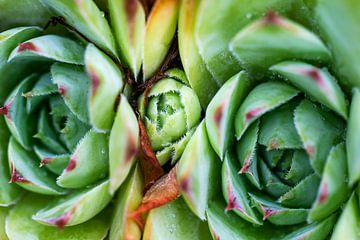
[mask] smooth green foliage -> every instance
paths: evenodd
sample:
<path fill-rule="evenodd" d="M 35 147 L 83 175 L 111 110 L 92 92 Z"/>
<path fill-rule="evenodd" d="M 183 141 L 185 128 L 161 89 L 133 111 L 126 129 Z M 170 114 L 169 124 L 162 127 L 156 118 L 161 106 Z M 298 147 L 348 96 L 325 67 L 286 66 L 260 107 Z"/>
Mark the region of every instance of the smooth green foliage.
<path fill-rule="evenodd" d="M 142 55 L 144 44 L 145 22 L 145 14 L 142 6 L 140 2 L 136 0 L 132 1 L 126 0 L 110 0 L 109 3 L 110 16 L 115 35 L 118 45 L 120 49 L 120 54 L 121 58 L 131 70 L 134 77 L 137 78 L 140 68 L 142 61 Z"/>
<path fill-rule="evenodd" d="M 203 121 L 197 128 L 186 147 L 179 161 L 177 168 L 177 177 L 178 181 L 182 187 L 182 195 L 185 201 L 193 212 L 202 220 L 206 220 L 205 211 L 207 209 L 209 200 L 214 196 L 219 189 L 217 185 L 219 178 L 217 171 L 220 166 L 220 162 L 216 154 L 212 148 L 209 142 L 206 130 L 205 122 Z"/>
<path fill-rule="evenodd" d="M 110 240 L 119 240 L 136 239 L 140 239 L 142 233 L 140 227 L 131 219 L 127 217 L 128 213 L 135 210 L 140 204 L 142 199 L 143 183 L 142 174 L 140 170 L 140 166 L 136 165 L 130 173 L 131 173 L 118 192 L 114 208 L 113 218 L 109 235 Z"/>
<path fill-rule="evenodd" d="M 47 226 L 39 223 L 31 219 L 32 215 L 44 207 L 52 198 L 46 196 L 33 194 L 28 194 L 12 209 L 11 209 L 6 222 L 6 232 L 10 240 L 21 239 L 31 239 L 46 240 L 50 239 L 67 240 L 78 240 L 99 239 L 103 239 L 107 234 L 109 227 L 109 222 L 108 213 L 105 211 L 95 217 L 89 221 L 76 226 L 61 229 L 51 226 Z"/>
<path fill-rule="evenodd" d="M 56 226 L 60 227 L 67 226 L 72 226 L 88 221 L 102 211 L 111 200 L 112 196 L 109 192 L 109 181 L 103 181 L 96 185 L 91 188 L 81 190 L 77 192 L 74 192 L 62 198 L 55 199 L 46 206 L 35 213 L 32 217 L 32 219 L 44 224 Z"/>
<path fill-rule="evenodd" d="M 120 103 L 118 107 L 117 112 L 113 126 L 111 131 L 109 143 L 109 161 L 110 183 L 110 190 L 112 193 L 116 191 L 124 181 L 128 175 L 132 167 L 135 162 L 136 155 L 139 149 L 139 132 L 137 120 L 136 116 L 133 110 L 127 100 L 125 96 L 121 95 Z"/>
<path fill-rule="evenodd" d="M 210 234 L 205 222 L 203 222 L 194 215 L 188 208 L 183 199 L 179 198 L 179 199 L 158 208 L 151 210 L 147 218 L 143 236 L 143 240 L 165 240 L 169 239 L 180 240 L 184 239 L 205 240 L 210 239 Z"/>

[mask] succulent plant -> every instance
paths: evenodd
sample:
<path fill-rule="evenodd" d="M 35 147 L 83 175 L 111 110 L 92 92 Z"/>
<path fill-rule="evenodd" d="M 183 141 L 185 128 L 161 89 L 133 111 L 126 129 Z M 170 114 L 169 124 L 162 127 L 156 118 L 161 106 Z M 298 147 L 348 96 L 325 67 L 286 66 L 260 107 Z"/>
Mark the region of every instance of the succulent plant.
<path fill-rule="evenodd" d="M 359 142 L 358 119 L 358 75 L 355 65 L 360 60 L 352 55 L 359 50 L 358 44 L 359 36 L 350 31 L 355 28 L 359 6 L 350 1 L 244 1 L 210 1 L 185 1 L 181 6 L 179 31 L 180 41 L 180 52 L 189 80 L 198 78 L 199 74 L 193 71 L 194 63 L 204 68 L 206 78 L 197 85 L 211 84 L 221 86 L 207 106 L 204 122 L 198 127 L 179 161 L 177 175 L 183 197 L 190 208 L 198 217 L 208 222 L 213 239 L 329 239 L 358 239 L 358 190 L 352 193 L 359 178 L 357 154 Z M 352 13 L 343 19 L 338 15 L 338 11 Z M 346 50 L 350 45 L 354 46 L 354 52 Z"/>
<path fill-rule="evenodd" d="M 201 106 L 197 96 L 188 83 L 184 72 L 178 69 L 171 69 L 166 72 L 164 77 L 155 84 L 147 94 L 142 94 L 139 99 L 139 105 L 138 109 L 143 120 L 151 143 L 152 148 L 155 152 L 158 160 L 161 165 L 165 164 L 169 159 L 173 163 L 180 158 L 185 147 L 200 121 L 201 115 Z"/>
<path fill-rule="evenodd" d="M 360 142 L 359 41 L 360 4 L 352 0 L 252 0 L 62 0 L 5 0 L 0 3 L 0 155 L 0 239 L 175 239 L 359 239 L 359 191 L 360 167 L 358 146 Z"/>

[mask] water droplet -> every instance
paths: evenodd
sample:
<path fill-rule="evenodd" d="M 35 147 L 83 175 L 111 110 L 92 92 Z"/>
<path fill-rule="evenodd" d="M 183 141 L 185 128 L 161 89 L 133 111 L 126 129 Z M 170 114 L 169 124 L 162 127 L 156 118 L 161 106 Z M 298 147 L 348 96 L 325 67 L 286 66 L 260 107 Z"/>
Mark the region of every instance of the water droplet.
<path fill-rule="evenodd" d="M 173 224 L 169 226 L 168 229 L 171 234 L 176 230 L 176 228 L 175 224 Z"/>
<path fill-rule="evenodd" d="M 101 154 L 105 154 L 105 149 L 101 149 Z"/>
<path fill-rule="evenodd" d="M 251 14 L 253 13 L 247 13 L 246 16 L 247 19 L 251 19 L 253 15 Z"/>

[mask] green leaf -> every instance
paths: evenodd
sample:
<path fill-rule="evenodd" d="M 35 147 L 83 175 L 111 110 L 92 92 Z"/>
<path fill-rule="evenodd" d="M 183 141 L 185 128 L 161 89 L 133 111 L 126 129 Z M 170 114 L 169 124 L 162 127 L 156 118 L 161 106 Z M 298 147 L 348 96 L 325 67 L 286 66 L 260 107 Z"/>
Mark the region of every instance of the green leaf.
<path fill-rule="evenodd" d="M 6 231 L 10 239 L 31 239 L 46 240 L 50 239 L 65 240 L 74 239 L 78 240 L 99 239 L 104 239 L 107 234 L 109 227 L 109 213 L 105 211 L 85 223 L 75 226 L 62 229 L 56 228 L 52 226 L 47 226 L 39 223 L 31 219 L 33 215 L 47 204 L 53 199 L 44 195 L 27 194 L 10 212 L 9 216 L 7 218 Z"/>
<path fill-rule="evenodd" d="M 77 146 L 74 153 L 73 153 L 67 166 L 62 173 L 57 179 L 57 185 L 67 188 L 81 188 L 86 186 L 100 179 L 104 178 L 107 174 L 108 169 L 109 165 L 108 161 L 109 157 L 108 140 L 108 135 L 104 133 L 99 133 L 92 129 L 87 133 Z"/>
<path fill-rule="evenodd" d="M 99 9 L 93 1 L 89 0 L 65 0 L 59 1 L 45 0 L 41 0 L 44 4 L 55 11 L 59 15 L 65 18 L 66 23 L 73 27 L 87 38 L 113 57 L 117 56 L 114 38 L 111 32 L 111 30 L 105 16 Z"/>
<path fill-rule="evenodd" d="M 217 200 L 217 201 L 211 203 L 207 211 L 207 217 L 210 230 L 214 239 L 239 240 L 239 239 L 254 240 L 276 240 L 281 239 L 295 227 L 281 227 L 272 225 L 265 222 L 264 225 L 255 227 L 253 224 L 239 217 L 231 212 L 224 212 L 225 204 L 221 201 Z"/>
<path fill-rule="evenodd" d="M 320 103 L 323 104 L 336 112 L 340 115 L 345 119 L 349 118 L 348 117 L 348 109 L 346 101 L 345 96 L 340 87 L 337 83 L 334 77 L 325 69 L 320 69 L 308 64 L 300 62 L 283 62 L 278 64 L 271 67 L 270 70 L 282 75 L 294 85 L 298 88 L 303 91 L 310 96 L 315 99 Z"/>
<path fill-rule="evenodd" d="M 156 71 L 161 65 L 167 54 L 173 40 L 176 31 L 180 1 L 176 0 L 158 0 L 154 5 L 151 10 L 150 14 L 147 19 L 146 26 L 144 44 L 143 60 L 143 64 L 144 80 L 146 80 L 154 75 Z"/>
<path fill-rule="evenodd" d="M 183 199 L 180 198 L 174 201 L 155 209 L 151 210 L 147 218 L 145 227 L 143 235 L 143 240 L 165 240 L 169 239 L 176 240 L 190 239 L 197 240 L 207 240 L 211 238 L 207 225 L 195 216 L 187 207 Z"/>
<path fill-rule="evenodd" d="M 255 224 L 261 225 L 262 223 L 256 211 L 252 206 L 248 192 L 252 189 L 249 185 L 244 176 L 240 176 L 237 174 L 235 161 L 233 153 L 227 153 L 225 156 L 224 162 L 222 166 L 222 191 L 225 199 L 227 203 L 225 210 L 226 212 L 230 211 L 234 211 L 238 215 L 245 220 Z"/>
<path fill-rule="evenodd" d="M 345 126 L 344 122 L 340 118 L 321 108 L 307 100 L 303 100 L 295 110 L 294 117 L 295 126 L 300 137 L 303 143 L 304 148 L 308 154 L 312 165 L 316 173 L 321 174 L 331 147 L 341 142 L 343 133 Z"/>
<path fill-rule="evenodd" d="M 51 73 L 53 82 L 57 85 L 60 93 L 69 109 L 83 122 L 87 123 L 89 118 L 88 107 L 88 94 L 89 86 L 90 82 L 87 76 L 81 67 L 59 63 L 55 63 L 51 68 Z"/>
<path fill-rule="evenodd" d="M 237 33 L 230 43 L 229 47 L 231 51 L 245 68 L 252 70 L 255 72 L 265 70 L 272 65 L 285 60 L 298 59 L 309 61 L 323 62 L 327 63 L 330 59 L 330 53 L 324 44 L 316 35 L 305 28 L 301 25 L 281 17 L 270 11 L 266 16 L 259 20 L 253 22 Z"/>
<path fill-rule="evenodd" d="M 26 189 L 26 190 L 42 194 L 51 195 L 59 195 L 67 193 L 65 190 L 57 186 L 55 180 L 55 176 L 51 174 L 44 169 L 39 169 L 39 161 L 37 157 L 34 153 L 27 151 L 13 138 L 11 138 L 9 143 L 8 154 L 9 161 L 11 173 L 11 181 Z"/>
<path fill-rule="evenodd" d="M 337 216 L 338 215 L 334 214 L 332 215 L 321 222 L 315 222 L 311 224 L 305 226 L 295 231 L 283 238 L 281 239 L 286 240 L 295 240 L 299 239 L 314 240 L 321 240 L 326 239 L 326 238 L 331 232 L 337 220 Z"/>
<path fill-rule="evenodd" d="M 0 115 L 0 190 L 1 188 L 0 195 L 0 207 L 6 207 L 16 203 L 21 196 L 21 188 L 14 184 L 9 183 L 10 175 L 8 165 L 8 160 L 7 151 L 8 147 L 9 135 L 10 135 L 8 131 L 3 117 Z M 1 232 L 0 235 L 1 238 Z"/>
<path fill-rule="evenodd" d="M 230 147 L 234 140 L 233 134 L 234 130 L 234 120 L 235 114 L 239 106 L 250 90 L 251 83 L 245 72 L 240 72 L 227 81 L 220 89 L 211 101 L 206 111 L 205 120 L 210 142 L 213 148 L 220 158 L 223 159 L 226 151 Z"/>
<path fill-rule="evenodd" d="M 185 201 L 196 216 L 205 221 L 205 210 L 207 209 L 209 200 L 214 196 L 219 189 L 218 187 L 219 175 L 217 170 L 220 168 L 220 161 L 209 143 L 204 120 L 197 128 L 187 145 L 181 157 L 177 166 L 177 179 L 181 187 L 182 195 Z"/>
<path fill-rule="evenodd" d="M 143 178 L 140 167 L 139 165 L 136 165 L 126 181 L 121 187 L 117 195 L 115 202 L 115 208 L 110 231 L 109 238 L 111 240 L 125 240 L 129 239 L 140 240 L 141 238 L 142 232 L 140 228 L 134 220 L 128 217 L 128 214 L 136 210 L 140 204 L 143 197 Z"/>
<path fill-rule="evenodd" d="M 355 0 L 344 0 L 340 1 L 334 0 L 318 0 L 315 9 L 315 17 L 317 24 L 324 39 L 331 50 L 333 55 L 334 67 L 333 69 L 341 82 L 349 86 L 360 86 L 360 70 L 358 67 L 360 63 L 359 57 L 360 53 L 359 43 L 360 39 L 360 31 L 358 24 L 360 21 L 360 2 Z"/>
<path fill-rule="evenodd" d="M 241 165 L 241 168 L 239 172 L 241 174 L 247 174 L 245 175 L 251 183 L 259 189 L 261 189 L 261 184 L 259 179 L 258 170 L 258 159 L 256 151 L 257 149 L 257 145 L 259 126 L 259 121 L 254 122 L 246 131 L 241 139 L 236 144 L 236 150 L 238 159 Z"/>
<path fill-rule="evenodd" d="M 323 219 L 340 208 L 340 207 L 346 200 L 350 194 L 350 190 L 347 183 L 347 172 L 346 155 L 345 144 L 342 143 L 335 146 L 331 149 L 326 161 L 316 201 L 314 202 L 309 214 L 309 222 L 318 221 Z"/>
<path fill-rule="evenodd" d="M 119 104 L 115 120 L 110 134 L 109 147 L 109 160 L 110 182 L 110 190 L 113 194 L 117 190 L 126 178 L 130 172 L 131 168 L 135 162 L 135 158 L 138 152 L 139 144 L 139 131 L 137 119 L 135 114 L 132 108 L 128 102 L 125 96 L 121 95 L 120 104 Z"/>
<path fill-rule="evenodd" d="M 36 138 L 45 146 L 55 153 L 62 154 L 66 153 L 67 149 L 61 144 L 58 134 L 55 130 L 51 125 L 51 120 L 45 108 L 42 108 L 39 115 L 37 133 L 33 136 Z"/>
<path fill-rule="evenodd" d="M 67 38 L 54 35 L 45 35 L 25 41 L 15 48 L 10 55 L 8 61 L 12 61 L 19 58 L 24 59 L 46 59 L 65 63 L 74 64 L 83 64 L 83 58 L 84 48 L 76 42 L 72 40 Z"/>
<path fill-rule="evenodd" d="M 29 115 L 26 110 L 26 99 L 21 95 L 25 92 L 29 91 L 33 85 L 38 79 L 38 75 L 31 75 L 22 81 L 17 87 L 11 94 L 8 98 L 3 108 L 2 108 L 5 112 L 5 119 L 8 127 L 12 135 L 22 146 L 28 150 L 30 150 L 33 141 L 32 137 L 34 132 L 35 127 L 34 116 Z"/>
<path fill-rule="evenodd" d="M 247 24 L 257 18 L 263 16 L 265 12 L 271 9 L 282 14 L 288 13 L 291 14 L 292 6 L 298 0 L 268 0 L 264 1 L 242 0 L 208 0 L 201 2 L 197 19 L 196 30 L 196 39 L 199 51 L 208 69 L 217 81 L 223 83 L 236 73 L 240 71 L 241 67 L 237 60 L 232 54 L 229 49 L 229 43 L 234 36 Z"/>
<path fill-rule="evenodd" d="M 142 53 L 144 41 L 145 25 L 145 14 L 141 2 L 137 0 L 109 0 L 109 4 L 110 16 L 115 35 L 119 48 L 120 48 L 121 58 L 130 68 L 132 72 L 134 77 L 136 78 L 139 72 L 142 61 Z"/>
<path fill-rule="evenodd" d="M 336 225 L 333 233 L 331 237 L 331 240 L 356 239 L 360 238 L 360 217 L 359 212 L 360 212 L 358 195 L 354 192 L 344 208 Z"/>
<path fill-rule="evenodd" d="M 279 198 L 278 202 L 287 207 L 295 207 L 308 208 L 312 205 L 316 198 L 317 192 L 317 190 L 319 187 L 321 179 L 320 180 L 319 176 L 314 173 L 308 176 L 301 181 L 294 187 Z"/>
<path fill-rule="evenodd" d="M 32 217 L 32 219 L 37 221 L 42 224 L 55 226 L 62 228 L 65 226 L 72 226 L 80 224 L 85 222 L 91 219 L 103 210 L 108 204 L 111 200 L 112 196 L 109 192 L 109 181 L 103 181 L 96 185 L 68 195 L 62 198 L 58 198 L 51 202 L 45 207 L 36 212 Z"/>
<path fill-rule="evenodd" d="M 66 119 L 64 128 L 61 129 L 61 136 L 69 150 L 74 151 L 77 146 L 79 142 L 90 129 L 91 127 L 78 119 L 78 117 L 71 113 L 70 113 L 66 116 L 65 120 Z"/>
<path fill-rule="evenodd" d="M 96 128 L 100 130 L 110 130 L 115 116 L 115 104 L 120 91 L 124 87 L 123 74 L 112 60 L 93 45 L 89 44 L 86 49 L 85 54 L 85 63 L 87 72 L 90 79 L 89 97 L 88 98 L 89 116 L 91 124 Z"/>
<path fill-rule="evenodd" d="M 261 158 L 259 158 L 258 161 L 259 170 L 260 176 L 260 180 L 263 187 L 263 190 L 273 197 L 278 198 L 284 194 L 291 190 L 291 187 L 284 182 L 273 172 L 271 170 Z"/>
<path fill-rule="evenodd" d="M 9 210 L 8 208 L 0 207 L 0 239 L 4 240 L 8 240 L 8 238 L 5 231 L 6 218 L 8 214 Z"/>
<path fill-rule="evenodd" d="M 201 1 L 197 0 L 192 1 L 180 1 L 180 7 L 178 25 L 178 40 L 180 56 L 181 58 L 183 67 L 192 88 L 198 96 L 203 109 L 205 109 L 219 88 L 221 84 L 215 80 L 207 69 L 204 62 L 200 56 L 198 47 L 196 44 L 195 27 L 196 25 L 199 6 Z"/>
<path fill-rule="evenodd" d="M 67 166 L 70 160 L 70 155 L 68 154 L 63 154 L 61 155 L 55 154 L 47 149 L 46 149 L 42 147 L 34 146 L 34 151 L 39 158 L 40 160 L 40 167 L 44 166 L 49 170 L 57 175 L 60 175 Z"/>
<path fill-rule="evenodd" d="M 269 198 L 258 194 L 249 193 L 251 197 L 254 201 L 258 210 L 262 213 L 264 220 L 269 220 L 272 224 L 279 225 L 289 225 L 298 224 L 306 221 L 308 214 L 309 209 L 299 208 L 287 208 L 273 201 Z"/>
<path fill-rule="evenodd" d="M 27 99 L 26 103 L 26 107 L 27 111 L 29 114 L 35 111 L 41 104 L 46 99 L 51 95 L 57 93 L 58 91 L 56 85 L 52 83 L 51 77 L 49 73 L 46 73 L 42 75 L 33 87 L 30 92 L 23 93 L 23 96 Z"/>
<path fill-rule="evenodd" d="M 353 92 L 352 100 L 350 108 L 350 114 L 349 118 L 348 125 L 346 140 L 346 147 L 348 167 L 349 179 L 349 184 L 354 185 L 360 178 L 360 150 L 359 146 L 360 142 L 360 126 L 359 122 L 360 116 L 360 89 L 354 87 Z"/>
<path fill-rule="evenodd" d="M 37 63 L 30 63 L 27 61 L 15 61 L 8 64 L 8 58 L 11 52 L 18 44 L 36 36 L 41 33 L 41 29 L 37 27 L 18 27 L 0 33 L 0 82 L 1 86 L 0 93 L 0 104 L 3 104 L 4 100 L 17 84 L 21 80 L 30 74 L 33 70 Z M 0 15 L 0 21 L 2 24 L 6 21 L 2 19 Z M 5 2 L 1 2 L 0 5 L 9 2 L 7 1 Z M 12 5 L 16 6 L 17 5 L 9 1 Z M 0 9 L 5 10 L 1 6 Z M 11 81 L 8 80 L 11 78 Z M 4 14 L 3 10 L 2 14 Z"/>
<path fill-rule="evenodd" d="M 261 128 L 259 134 L 259 143 L 267 147 L 267 150 L 282 149 L 293 149 L 302 148 L 302 143 L 295 127 L 293 117 L 294 110 L 298 102 L 293 103 L 290 103 L 286 105 L 281 106 L 277 109 L 265 115 L 261 120 Z"/>
<path fill-rule="evenodd" d="M 249 125 L 261 116 L 266 113 L 281 105 L 295 97 L 299 92 L 299 91 L 292 87 L 286 84 L 279 82 L 267 82 L 258 85 L 252 90 L 242 103 L 236 115 L 235 120 L 235 128 L 236 136 L 239 140 Z"/>

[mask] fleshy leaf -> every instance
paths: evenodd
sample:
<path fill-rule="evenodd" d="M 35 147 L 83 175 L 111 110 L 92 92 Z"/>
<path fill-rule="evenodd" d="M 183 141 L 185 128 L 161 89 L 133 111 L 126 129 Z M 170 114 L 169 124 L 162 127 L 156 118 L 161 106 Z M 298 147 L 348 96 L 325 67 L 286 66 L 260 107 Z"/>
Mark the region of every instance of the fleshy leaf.
<path fill-rule="evenodd" d="M 205 220 L 205 211 L 208 205 L 208 201 L 213 197 L 218 189 L 217 185 L 219 180 L 217 171 L 220 167 L 220 162 L 217 155 L 212 148 L 209 142 L 206 130 L 205 122 L 203 121 L 197 128 L 184 151 L 179 161 L 177 168 L 177 177 L 181 190 L 183 198 L 195 215 L 197 215 L 200 219 Z"/>
<path fill-rule="evenodd" d="M 217 201 L 211 203 L 207 212 L 207 217 L 210 230 L 214 239 L 220 240 L 224 239 L 229 240 L 250 239 L 259 240 L 268 240 L 270 235 L 274 239 L 281 239 L 288 233 L 295 228 L 291 227 L 276 226 L 269 224 L 265 222 L 264 225 L 255 227 L 253 224 L 239 217 L 231 212 L 224 212 L 225 204 L 221 201 L 217 200 Z"/>
<path fill-rule="evenodd" d="M 37 221 L 42 224 L 56 226 L 60 228 L 64 228 L 66 226 L 72 226 L 80 224 L 85 222 L 89 220 L 95 216 L 103 210 L 111 200 L 112 196 L 109 192 L 109 181 L 104 181 L 89 188 L 68 195 L 62 198 L 56 199 L 45 207 L 36 212 L 32 217 L 32 219 Z"/>
<path fill-rule="evenodd" d="M 22 95 L 23 92 L 26 92 L 31 89 L 32 86 L 38 78 L 37 79 L 37 75 L 31 75 L 22 81 L 14 91 L 10 95 L 2 108 L 0 108 L 0 112 L 4 114 L 7 125 L 12 135 L 22 146 L 28 150 L 31 148 L 32 141 L 33 141 L 32 137 L 34 132 L 35 127 L 35 123 L 33 117 L 27 113 L 26 108 L 26 99 Z"/>
<path fill-rule="evenodd" d="M 221 84 L 215 80 L 207 69 L 204 62 L 199 54 L 199 50 L 196 44 L 195 28 L 200 1 L 196 0 L 189 1 L 181 1 L 180 6 L 178 28 L 178 32 L 179 50 L 183 66 L 192 88 L 198 95 L 201 105 L 205 109 L 219 88 Z"/>
<path fill-rule="evenodd" d="M 6 232 L 10 239 L 32 239 L 45 240 L 50 239 L 65 240 L 74 239 L 78 240 L 99 239 L 104 239 L 107 234 L 109 227 L 109 212 L 104 211 L 87 222 L 76 226 L 63 229 L 56 228 L 52 226 L 47 226 L 39 223 L 31 219 L 32 215 L 34 214 L 46 205 L 52 198 L 43 195 L 33 194 L 27 194 L 10 212 L 7 218 Z"/>
<path fill-rule="evenodd" d="M 176 30 L 179 8 L 179 0 L 157 0 L 154 5 L 147 20 L 145 33 L 143 58 L 143 62 L 144 80 L 145 80 L 153 76 L 162 63 L 165 58 L 173 40 Z"/>
<path fill-rule="evenodd" d="M 92 129 L 87 133 L 77 146 L 74 153 L 73 153 L 67 166 L 57 180 L 57 185 L 67 188 L 79 188 L 84 187 L 100 179 L 104 178 L 107 174 L 109 164 L 108 163 L 109 154 L 108 145 L 108 134 L 97 132 Z"/>
<path fill-rule="evenodd" d="M 109 147 L 109 156 L 110 178 L 110 191 L 115 192 L 120 186 L 126 178 L 131 168 L 135 162 L 135 158 L 138 152 L 139 148 L 139 131 L 136 116 L 127 100 L 125 96 L 121 95 L 121 97 L 114 123 L 110 134 Z"/>
<path fill-rule="evenodd" d="M 307 219 L 308 213 L 308 209 L 300 208 L 288 208 L 284 207 L 268 198 L 259 194 L 254 194 L 250 193 L 251 198 L 255 201 L 257 209 L 261 212 L 263 216 L 263 220 L 268 220 L 272 223 L 276 225 L 289 225 L 298 224 L 303 222 Z"/>
<path fill-rule="evenodd" d="M 352 185 L 360 179 L 360 150 L 359 146 L 360 142 L 360 126 L 359 122 L 360 116 L 360 88 L 354 88 L 353 93 L 352 100 L 350 108 L 350 114 L 348 123 L 346 147 L 347 155 L 348 168 L 349 178 L 349 184 Z"/>
<path fill-rule="evenodd" d="M 55 176 L 51 174 L 44 169 L 39 169 L 39 161 L 37 157 L 34 153 L 27 151 L 13 138 L 11 138 L 9 144 L 8 155 L 10 167 L 11 177 L 10 181 L 19 185 L 27 190 L 38 193 L 50 195 L 59 195 L 67 193 L 65 190 L 57 186 L 55 180 Z"/>
<path fill-rule="evenodd" d="M 143 195 L 143 180 L 141 171 L 138 165 L 131 172 L 131 174 L 121 187 L 118 193 L 117 197 L 115 201 L 115 205 L 114 214 L 111 226 L 109 237 L 110 240 L 125 240 L 129 239 L 136 240 L 140 240 L 142 233 L 141 229 L 133 219 L 129 218 L 128 214 L 136 209 L 140 205 Z"/>
<path fill-rule="evenodd" d="M 59 63 L 55 63 L 51 68 L 51 72 L 53 83 L 57 84 L 60 95 L 62 96 L 66 104 L 69 108 L 80 120 L 84 122 L 88 122 L 89 117 L 88 110 L 88 91 L 90 82 L 88 78 L 82 68 L 76 66 Z"/>
<path fill-rule="evenodd" d="M 58 175 L 60 175 L 67 166 L 70 160 L 70 155 L 68 154 L 63 154 L 61 155 L 55 154 L 49 151 L 49 150 L 42 147 L 34 146 L 34 151 L 39 158 L 40 160 L 40 167 L 44 166 L 49 170 L 54 173 Z"/>
<path fill-rule="evenodd" d="M 300 92 L 292 87 L 286 84 L 278 82 L 266 82 L 256 86 L 245 99 L 242 103 L 236 115 L 235 120 L 235 128 L 236 136 L 239 140 L 249 125 L 257 119 L 262 115 L 268 112 L 290 100 L 296 96 Z"/>
<path fill-rule="evenodd" d="M 115 57 L 117 56 L 114 38 L 111 32 L 111 30 L 105 17 L 103 13 L 99 9 L 93 1 L 85 0 L 64 0 L 55 2 L 51 0 L 41 0 L 44 4 L 55 11 L 56 13 L 65 18 L 65 22 L 74 28 L 109 54 Z"/>
<path fill-rule="evenodd" d="M 220 89 L 211 101 L 206 111 L 205 120 L 209 138 L 211 144 L 213 148 L 220 158 L 223 159 L 225 152 L 233 142 L 233 137 L 234 127 L 233 120 L 237 110 L 240 104 L 247 95 L 250 89 L 251 83 L 247 76 L 245 72 L 240 72 L 227 81 Z"/>
<path fill-rule="evenodd" d="M 233 211 L 240 216 L 248 221 L 252 223 L 261 225 L 262 223 L 259 218 L 256 212 L 252 207 L 248 193 L 251 188 L 246 181 L 245 177 L 237 175 L 236 166 L 234 155 L 230 153 L 227 153 L 224 162 L 222 166 L 222 191 L 227 204 L 225 211 Z"/>
<path fill-rule="evenodd" d="M 84 48 L 79 44 L 73 40 L 55 35 L 47 35 L 34 38 L 29 40 L 22 43 L 17 47 L 13 50 L 9 57 L 9 61 L 19 58 L 26 59 L 46 59 L 65 63 L 76 64 L 83 64 L 83 58 Z"/>
<path fill-rule="evenodd" d="M 261 184 L 259 179 L 258 168 L 258 159 L 256 151 L 257 149 L 257 145 L 259 126 L 259 121 L 254 122 L 245 132 L 242 138 L 236 143 L 236 147 L 237 157 L 240 163 L 240 167 L 239 174 L 245 174 L 251 183 L 259 189 L 261 189 Z"/>
<path fill-rule="evenodd" d="M 4 119 L 1 115 L 0 118 L 0 190 L 1 188 L 0 195 L 0 206 L 2 210 L 2 207 L 7 207 L 17 202 L 20 197 L 22 192 L 20 187 L 14 184 L 9 183 L 10 175 L 8 165 L 7 148 L 8 150 L 9 133 L 6 126 Z M 0 235 L 1 238 L 1 232 Z"/>
<path fill-rule="evenodd" d="M 0 33 L 0 39 L 2 39 L 0 43 L 0 82 L 1 86 L 0 93 L 0 104 L 2 104 L 5 99 L 18 83 L 21 80 L 27 76 L 33 71 L 33 67 L 36 66 L 38 67 L 37 63 L 25 61 L 14 61 L 8 64 L 8 58 L 13 49 L 19 44 L 40 34 L 41 33 L 41 29 L 37 27 L 19 27 L 13 28 Z M 4 20 L 0 18 L 0 21 L 3 25 Z M 16 5 L 16 4 L 8 2 L 12 5 Z M 7 80 L 11 77 L 11 81 Z M 4 9 L 1 6 L 0 9 Z"/>
<path fill-rule="evenodd" d="M 199 51 L 208 69 L 217 81 L 223 83 L 241 70 L 241 66 L 237 60 L 229 50 L 229 43 L 234 36 L 247 24 L 264 15 L 269 9 L 277 11 L 281 14 L 289 14 L 296 15 L 291 13 L 294 3 L 300 1 L 286 0 L 270 0 L 262 1 L 240 0 L 209 0 L 205 1 L 201 1 L 196 27 L 196 38 Z M 302 14 L 307 9 L 303 8 L 301 12 L 297 16 Z"/>
<path fill-rule="evenodd" d="M 146 193 L 142 200 L 140 206 L 134 211 L 130 215 L 131 217 L 136 219 L 142 214 L 151 210 L 152 209 L 165 205 L 172 201 L 176 199 L 180 196 L 180 186 L 176 179 L 176 167 L 172 167 L 174 168 L 167 174 L 162 177 L 156 181 Z"/>
<path fill-rule="evenodd" d="M 323 173 L 316 201 L 314 202 L 309 214 L 309 222 L 319 221 L 330 215 L 332 213 L 339 209 L 342 203 L 345 202 L 349 195 L 350 191 L 347 182 L 347 170 L 346 157 L 345 144 L 340 144 L 335 146 L 331 149 L 326 162 Z"/>
<path fill-rule="evenodd" d="M 259 143 L 267 147 L 267 150 L 284 149 L 298 149 L 302 148 L 302 143 L 295 127 L 293 117 L 294 110 L 298 102 L 296 100 L 295 103 L 292 102 L 286 105 L 281 106 L 277 109 L 265 115 L 261 120 L 261 127 L 259 135 Z"/>
<path fill-rule="evenodd" d="M 346 101 L 345 96 L 340 87 L 337 83 L 334 77 L 325 69 L 320 69 L 308 64 L 299 62 L 283 62 L 278 64 L 271 67 L 270 69 L 275 72 L 282 75 L 294 85 L 321 103 L 333 110 L 346 119 L 348 118 L 348 109 Z"/>
<path fill-rule="evenodd" d="M 123 74 L 112 60 L 93 45 L 89 44 L 85 52 L 85 63 L 87 72 L 90 79 L 90 84 L 88 104 L 89 108 L 89 116 L 91 124 L 96 128 L 102 130 L 109 130 L 113 122 L 115 114 L 114 110 L 117 97 L 124 84 L 123 81 Z"/>
<path fill-rule="evenodd" d="M 181 198 L 174 201 L 159 208 L 152 210 L 148 215 L 143 236 L 143 240 L 169 240 L 167 239 L 178 240 L 188 239 L 197 240 L 207 240 L 211 238 L 208 228 L 205 222 L 203 222 L 194 215 L 188 208 L 184 201 Z"/>
<path fill-rule="evenodd" d="M 115 34 L 116 39 L 119 47 L 120 48 L 121 58 L 130 68 L 132 72 L 134 77 L 136 78 L 139 72 L 142 61 L 142 54 L 144 37 L 145 29 L 145 14 L 141 2 L 137 0 L 110 0 L 109 5 L 110 15 Z"/>
<path fill-rule="evenodd" d="M 300 137 L 303 143 L 304 148 L 308 154 L 312 165 L 316 173 L 321 174 L 328 154 L 332 146 L 333 146 L 341 142 L 342 134 L 345 127 L 342 119 L 324 110 L 307 100 L 303 100 L 295 110 L 294 117 L 295 126 Z"/>
<path fill-rule="evenodd" d="M 265 70 L 272 65 L 284 60 L 297 59 L 305 60 L 309 61 L 326 62 L 330 61 L 330 53 L 322 41 L 316 35 L 305 28 L 303 26 L 279 16 L 275 12 L 270 12 L 261 19 L 252 23 L 243 29 L 234 37 L 230 43 L 230 49 L 245 68 L 256 71 Z"/>
<path fill-rule="evenodd" d="M 305 226 L 295 231 L 283 238 L 281 239 L 285 240 L 304 239 L 310 240 L 325 239 L 332 230 L 335 224 L 337 219 L 337 216 L 338 215 L 334 214 L 320 222 L 315 222 L 311 224 Z"/>
<path fill-rule="evenodd" d="M 334 68 L 333 69 L 341 82 L 349 86 L 360 86 L 360 70 L 357 66 L 360 64 L 359 53 L 360 55 L 360 49 L 358 44 L 360 40 L 360 32 L 357 24 L 360 22 L 360 2 L 352 0 L 344 0 L 340 1 L 334 0 L 328 0 L 326 1 L 317 1 L 315 11 L 316 21 L 323 38 L 331 50 L 333 55 Z"/>
<path fill-rule="evenodd" d="M 333 234 L 332 232 L 331 240 L 355 239 L 358 239 L 360 235 L 359 236 L 360 228 L 360 219 L 359 212 L 360 212 L 358 195 L 354 192 L 344 208 L 336 225 Z"/>

